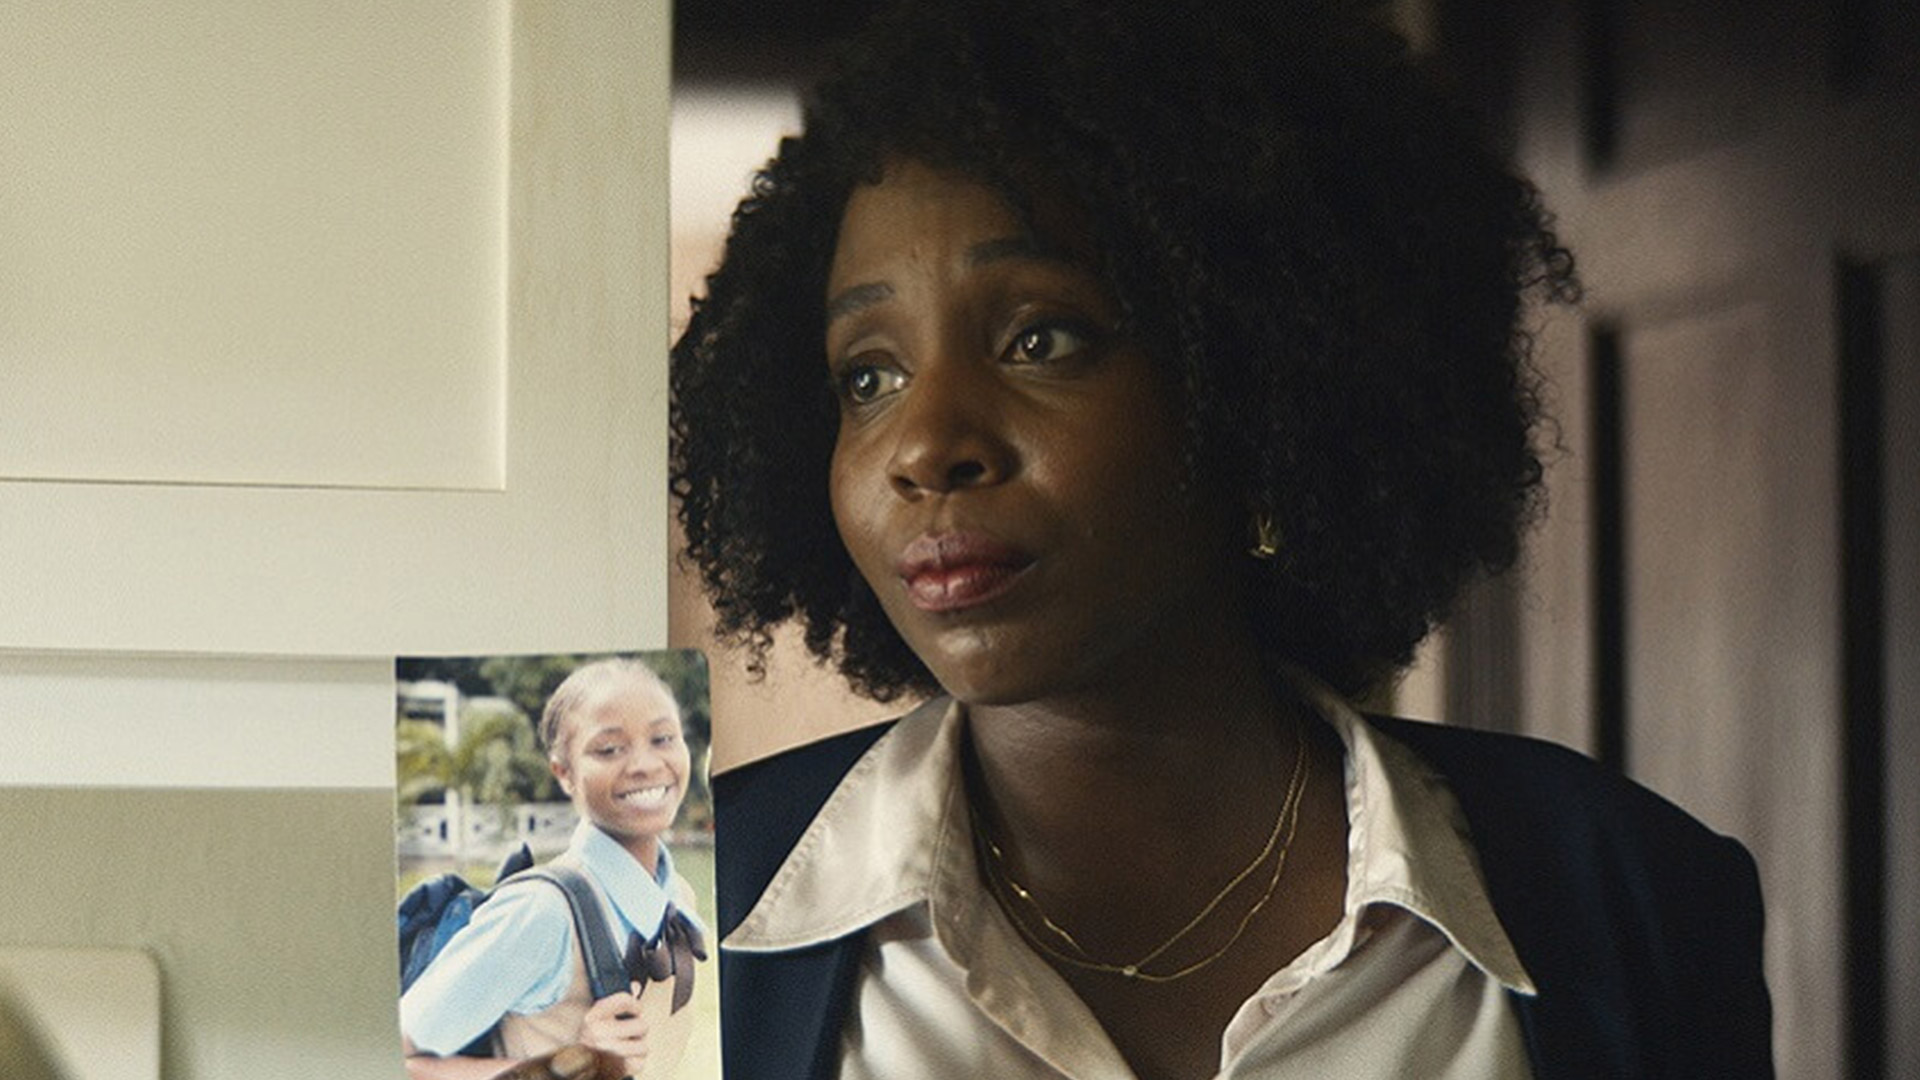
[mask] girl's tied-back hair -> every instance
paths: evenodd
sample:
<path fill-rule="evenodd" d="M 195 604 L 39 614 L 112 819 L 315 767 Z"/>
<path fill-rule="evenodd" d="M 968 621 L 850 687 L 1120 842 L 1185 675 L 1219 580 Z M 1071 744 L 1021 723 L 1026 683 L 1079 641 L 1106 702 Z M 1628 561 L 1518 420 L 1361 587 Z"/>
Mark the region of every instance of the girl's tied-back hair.
<path fill-rule="evenodd" d="M 552 759 L 564 759 L 567 751 L 565 740 L 576 715 L 600 701 L 611 687 L 626 681 L 636 681 L 659 690 L 670 703 L 675 701 L 672 691 L 649 666 L 635 658 L 614 657 L 589 662 L 575 669 L 563 680 L 546 701 L 537 730 L 540 744 Z"/>

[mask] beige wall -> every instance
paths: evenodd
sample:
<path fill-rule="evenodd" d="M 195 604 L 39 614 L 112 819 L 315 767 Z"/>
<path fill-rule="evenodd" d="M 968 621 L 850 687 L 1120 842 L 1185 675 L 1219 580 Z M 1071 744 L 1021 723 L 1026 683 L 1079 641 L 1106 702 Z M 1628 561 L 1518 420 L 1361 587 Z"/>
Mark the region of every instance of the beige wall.
<path fill-rule="evenodd" d="M 399 1048 L 395 1022 L 396 971 L 392 919 L 392 795 L 380 790 L 37 789 L 0 788 L 0 819 L 8 823 L 0 849 L 9 871 L 0 877 L 0 905 L 8 938 L 49 946 L 118 946 L 145 950 L 161 971 L 162 1073 L 163 1077 L 312 1078 L 399 1076 Z"/>

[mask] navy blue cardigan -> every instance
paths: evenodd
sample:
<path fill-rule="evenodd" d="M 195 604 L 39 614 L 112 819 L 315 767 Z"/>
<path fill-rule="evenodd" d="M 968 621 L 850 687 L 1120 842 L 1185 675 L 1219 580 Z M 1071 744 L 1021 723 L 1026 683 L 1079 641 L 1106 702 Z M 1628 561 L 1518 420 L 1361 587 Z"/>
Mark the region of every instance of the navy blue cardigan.
<path fill-rule="evenodd" d="M 1710 831 L 1670 803 L 1563 747 L 1519 737 L 1373 717 L 1368 722 L 1407 745 L 1446 779 L 1465 813 L 1495 909 L 1540 995 L 1513 997 L 1536 1077 L 1772 1077 L 1770 1005 L 1761 967 L 1762 914 L 1755 864 L 1739 843 Z M 829 1080 L 837 1074 L 840 1043 L 864 941 L 857 934 L 817 947 L 774 954 L 721 952 L 723 1058 L 726 1080 Z M 842 776 L 890 725 L 877 725 L 803 747 L 716 777 L 718 906 L 723 937 L 742 921 Z"/>

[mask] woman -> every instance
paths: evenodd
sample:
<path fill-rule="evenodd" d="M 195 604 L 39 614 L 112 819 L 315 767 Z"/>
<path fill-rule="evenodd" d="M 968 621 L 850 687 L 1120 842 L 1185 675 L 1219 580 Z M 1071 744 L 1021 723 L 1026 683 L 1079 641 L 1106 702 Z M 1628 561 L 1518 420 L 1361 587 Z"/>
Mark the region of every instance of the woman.
<path fill-rule="evenodd" d="M 1259 12 L 1188 3 L 971 0 L 909 5 L 882 19 L 844 56 L 736 214 L 727 251 L 673 356 L 673 482 L 688 543 L 727 635 L 764 647 L 773 625 L 797 620 L 809 647 L 870 696 L 931 695 L 903 720 L 786 753 L 718 781 L 725 1058 L 729 1077 L 1025 1077 L 1753 1075 L 1770 1071 L 1756 880 L 1747 854 L 1644 791 L 1542 744 L 1359 717 L 1346 702 L 1391 678 L 1472 575 L 1509 565 L 1538 494 L 1537 407 L 1519 316 L 1526 293 L 1570 297 L 1572 272 L 1528 185 L 1505 171 L 1423 84 L 1396 39 L 1336 3 L 1272 3 Z"/>

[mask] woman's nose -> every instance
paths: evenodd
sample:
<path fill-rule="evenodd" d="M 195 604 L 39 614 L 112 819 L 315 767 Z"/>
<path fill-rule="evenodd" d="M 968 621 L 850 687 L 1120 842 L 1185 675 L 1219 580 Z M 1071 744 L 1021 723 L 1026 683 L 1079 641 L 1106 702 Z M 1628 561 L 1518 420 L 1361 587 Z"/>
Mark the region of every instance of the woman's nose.
<path fill-rule="evenodd" d="M 892 412 L 895 440 L 888 473 L 895 492 L 908 499 L 999 483 L 1014 471 L 1014 453 L 1005 428 L 1007 419 L 997 394 L 994 373 L 968 364 L 933 363 L 918 371 Z"/>

